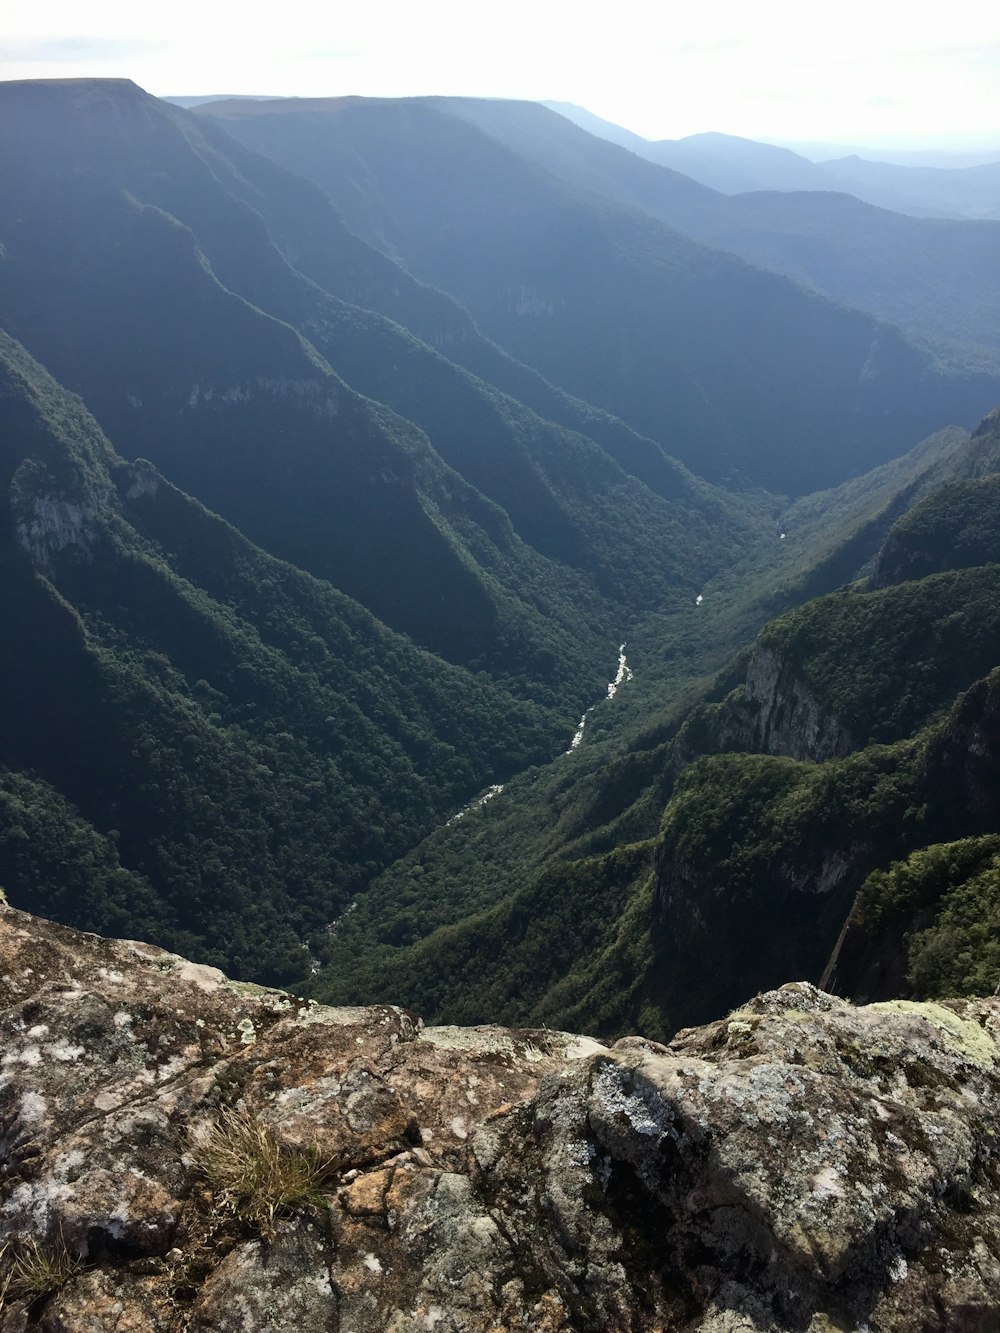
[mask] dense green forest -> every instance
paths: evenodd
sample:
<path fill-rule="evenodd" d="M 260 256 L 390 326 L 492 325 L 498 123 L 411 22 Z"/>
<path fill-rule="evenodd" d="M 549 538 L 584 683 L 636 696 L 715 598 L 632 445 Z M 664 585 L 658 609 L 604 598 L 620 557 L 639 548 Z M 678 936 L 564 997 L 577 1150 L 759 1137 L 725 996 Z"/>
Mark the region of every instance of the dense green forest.
<path fill-rule="evenodd" d="M 330 586 L 266 554 L 146 465 L 126 465 L 112 450 L 80 403 L 64 393 L 15 343 L 0 344 L 0 383 L 5 419 L 18 428 L 5 435 L 0 464 L 9 495 L 4 532 L 2 595 L 4 622 L 19 627 L 0 653 L 4 706 L 1 753 L 17 792 L 43 793 L 42 821 L 59 840 L 79 841 L 79 815 L 93 824 L 85 855 L 99 860 L 109 901 L 94 884 L 78 903 L 63 883 L 24 862 L 25 842 L 15 831 L 0 873 L 13 901 L 96 929 L 123 922 L 122 894 L 143 904 L 130 929 L 224 964 L 240 974 L 290 980 L 308 974 L 307 936 L 331 920 L 368 878 L 484 786 L 552 753 L 570 726 L 570 717 L 516 700 L 503 689 L 416 649 Z"/>
<path fill-rule="evenodd" d="M 976 835 L 969 847 L 990 849 L 997 827 L 998 565 L 966 565 L 972 547 L 988 553 L 997 514 L 982 502 L 996 476 L 958 482 L 946 479 L 987 465 L 999 442 L 995 416 L 956 451 L 945 442 L 918 457 L 937 484 L 883 532 L 884 545 L 866 558 L 868 569 L 882 570 L 886 553 L 947 522 L 948 542 L 936 546 L 938 572 L 883 588 L 873 575 L 800 606 L 764 626 L 752 650 L 718 673 L 699 702 L 677 695 L 672 715 L 644 732 L 607 737 L 585 772 L 527 775 L 461 828 L 441 831 L 384 874 L 336 933 L 332 969 L 316 979 L 318 992 L 339 999 L 358 989 L 372 1000 L 393 993 L 450 1021 L 481 1022 L 493 1011 L 512 1021 L 585 1028 L 608 1034 L 636 1028 L 661 1038 L 681 1025 L 699 1022 L 790 976 L 827 980 L 858 996 L 929 995 L 997 986 L 988 940 L 996 872 L 989 856 L 913 887 L 937 843 Z M 792 719 L 780 733 L 758 725 L 798 689 L 844 740 L 817 763 Z M 778 659 L 767 698 L 747 690 L 757 662 Z M 917 458 L 895 477 L 901 493 L 914 496 Z M 866 531 L 874 520 L 851 509 L 858 490 L 849 484 L 839 499 Z M 834 970 L 826 969 L 849 912 L 852 924 Z M 915 867 L 905 872 L 895 862 L 909 855 Z"/>
<path fill-rule="evenodd" d="M 448 100 L 215 103 L 193 116 L 119 80 L 0 85 L 0 624 L 0 881 L 14 904 L 93 930 L 143 937 L 251 979 L 289 985 L 331 1001 L 408 1003 L 433 1019 L 541 1024 L 662 1037 L 798 974 L 860 997 L 991 988 L 997 984 L 996 715 L 1000 686 L 1000 417 L 965 433 L 1000 397 L 1000 374 L 980 352 L 921 343 L 864 309 L 836 304 L 788 278 L 671 230 L 666 207 L 709 210 L 714 192 L 592 139 L 544 109 Z M 909 294 L 917 306 L 947 286 L 956 312 L 966 290 L 937 259 Z"/>

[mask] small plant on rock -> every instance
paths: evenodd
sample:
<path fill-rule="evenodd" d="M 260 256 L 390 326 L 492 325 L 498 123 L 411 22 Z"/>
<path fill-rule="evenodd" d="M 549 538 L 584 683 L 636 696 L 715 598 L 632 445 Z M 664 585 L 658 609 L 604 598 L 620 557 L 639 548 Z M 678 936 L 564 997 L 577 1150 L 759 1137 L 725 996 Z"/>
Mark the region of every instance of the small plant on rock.
<path fill-rule="evenodd" d="M 56 1243 L 44 1244 L 30 1238 L 13 1243 L 7 1242 L 0 1249 L 0 1309 L 12 1301 L 34 1301 L 58 1291 L 72 1278 L 84 1270 L 85 1262 L 70 1252 L 61 1237 Z"/>
<path fill-rule="evenodd" d="M 291 1148 L 281 1143 L 274 1131 L 251 1110 L 242 1108 L 224 1108 L 210 1130 L 191 1136 L 189 1150 L 193 1163 L 205 1178 L 214 1194 L 212 1205 L 259 1230 L 267 1238 L 273 1237 L 275 1218 L 308 1206 L 323 1206 L 322 1186 L 334 1172 L 333 1164 L 323 1161 L 316 1151 L 308 1148 Z"/>

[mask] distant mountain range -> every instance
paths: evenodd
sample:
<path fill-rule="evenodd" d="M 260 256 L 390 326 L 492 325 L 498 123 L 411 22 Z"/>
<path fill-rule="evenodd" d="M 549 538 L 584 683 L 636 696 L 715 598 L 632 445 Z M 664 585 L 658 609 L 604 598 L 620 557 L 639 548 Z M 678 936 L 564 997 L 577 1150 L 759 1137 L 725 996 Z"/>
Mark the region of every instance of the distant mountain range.
<path fill-rule="evenodd" d="M 212 103 L 194 114 L 321 186 L 354 230 L 396 258 L 417 278 L 444 289 L 469 310 L 484 333 L 561 388 L 614 414 L 706 477 L 797 492 L 832 484 L 883 459 L 948 421 L 971 422 L 993 405 L 1000 382 L 991 363 L 964 352 L 944 361 L 885 323 L 677 234 L 677 217 L 715 219 L 720 195 L 589 135 L 537 104 L 451 99 L 395 101 L 304 100 Z M 922 304 L 925 295 L 907 264 L 907 299 Z M 993 279 L 985 265 L 977 295 Z M 932 268 L 926 284 L 942 286 Z"/>
<path fill-rule="evenodd" d="M 1000 336 L 1000 223 L 910 218 L 862 202 L 837 186 L 789 193 L 776 184 L 765 191 L 729 195 L 695 185 L 685 166 L 656 170 L 620 147 L 603 142 L 533 104 L 451 99 L 448 107 L 506 145 L 574 186 L 596 192 L 621 205 L 642 209 L 698 242 L 737 254 L 755 265 L 783 273 L 834 299 L 898 324 L 927 342 L 969 344 L 992 349 L 987 355 L 995 364 Z M 750 145 L 781 159 L 785 150 Z"/>
<path fill-rule="evenodd" d="M 928 162 L 922 154 L 894 155 L 880 161 L 878 155 L 816 146 L 809 157 L 784 147 L 717 132 L 702 133 L 675 140 L 650 141 L 569 103 L 544 102 L 548 106 L 592 134 L 629 149 L 633 153 L 683 173 L 727 195 L 753 191 L 843 191 L 879 207 L 916 216 L 1000 220 L 1000 141 L 995 152 L 967 162 L 966 155 L 938 155 Z"/>

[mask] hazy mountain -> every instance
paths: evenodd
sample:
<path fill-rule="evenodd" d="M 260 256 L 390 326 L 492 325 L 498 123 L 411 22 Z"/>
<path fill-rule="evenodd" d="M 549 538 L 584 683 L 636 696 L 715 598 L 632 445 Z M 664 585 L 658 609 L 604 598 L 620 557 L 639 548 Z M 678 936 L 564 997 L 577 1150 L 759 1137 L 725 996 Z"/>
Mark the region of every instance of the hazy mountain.
<path fill-rule="evenodd" d="M 681 172 L 725 194 L 733 194 L 753 190 L 828 190 L 835 188 L 821 166 L 787 149 L 725 134 L 703 133 L 676 140 L 651 141 L 643 153 L 648 159 Z"/>
<path fill-rule="evenodd" d="M 994 219 L 1000 218 L 1000 162 L 953 168 L 907 166 L 867 160 L 856 154 L 818 164 L 830 183 L 878 206 L 916 215 Z"/>
<path fill-rule="evenodd" d="M 572 121 L 594 136 L 607 140 L 643 157 L 651 141 L 623 127 L 606 120 L 575 104 L 556 101 L 542 100 L 540 104 Z"/>
<path fill-rule="evenodd" d="M 1000 162 L 970 165 L 922 166 L 879 161 L 853 154 L 816 162 L 785 148 L 728 135 L 709 133 L 674 141 L 658 141 L 630 148 L 634 152 L 687 175 L 728 195 L 752 191 L 841 191 L 877 207 L 920 217 L 996 220 L 1000 215 Z"/>
<path fill-rule="evenodd" d="M 793 152 L 794 145 L 782 146 L 716 132 L 701 133 L 674 140 L 648 140 L 569 103 L 547 102 L 542 103 L 590 133 L 676 171 L 727 195 L 752 191 L 844 191 L 867 203 L 916 216 L 982 219 L 1000 218 L 1000 153 L 977 155 L 918 153 L 889 156 L 826 145 L 812 145 Z"/>
<path fill-rule="evenodd" d="M 268 100 L 268 95 L 264 94 L 243 95 L 239 94 L 211 94 L 209 95 L 193 95 L 163 96 L 161 100 L 187 109 L 210 102 L 224 100 L 237 100 L 249 96 L 254 100 Z"/>
<path fill-rule="evenodd" d="M 703 188 L 667 169 L 657 172 L 618 147 L 604 143 L 534 104 L 452 99 L 448 108 L 568 183 L 596 191 L 618 203 L 641 208 L 702 243 L 738 254 L 755 264 L 784 273 L 842 302 L 865 309 L 911 330 L 925 340 L 1000 346 L 1000 231 L 997 224 L 908 218 L 869 206 L 842 192 L 758 192 L 728 196 Z M 962 353 L 959 361 L 976 362 L 974 353 Z M 834 182 L 826 191 L 842 189 Z"/>
<path fill-rule="evenodd" d="M 1000 131 L 974 136 L 978 142 L 978 148 L 967 139 L 956 140 L 953 148 L 944 143 L 937 147 L 905 148 L 868 147 L 840 143 L 778 140 L 774 142 L 816 162 L 824 162 L 839 158 L 855 156 L 871 161 L 907 166 L 955 169 L 1000 161 Z"/>
<path fill-rule="evenodd" d="M 706 488 L 651 439 L 638 435 L 617 418 L 563 392 L 483 336 L 466 310 L 440 289 L 417 281 L 400 265 L 350 231 L 323 191 L 259 154 L 247 151 L 207 117 L 201 120 L 204 133 L 255 189 L 254 203 L 266 221 L 270 235 L 294 268 L 348 304 L 377 312 L 406 327 L 423 342 L 544 417 L 597 441 L 623 468 L 665 498 L 673 500 L 689 495 L 694 509 L 719 503 L 722 497 L 709 498 Z M 344 354 L 355 356 L 358 374 L 382 375 L 387 393 L 399 388 L 398 377 L 388 372 L 385 360 L 365 353 L 357 321 L 341 344 Z M 445 394 L 440 405 L 449 405 Z"/>
<path fill-rule="evenodd" d="M 946 371 L 892 328 L 824 301 L 789 282 L 685 240 L 648 215 L 650 199 L 666 191 L 692 208 L 710 193 L 575 128 L 538 105 L 435 99 L 392 103 L 347 99 L 324 102 L 214 103 L 197 114 L 219 119 L 243 142 L 321 184 L 351 226 L 404 261 L 415 276 L 445 288 L 470 310 L 481 330 L 564 389 L 617 415 L 709 478 L 744 478 L 784 491 L 808 489 L 871 466 L 940 425 L 980 416 L 1000 393 L 1000 381 L 964 367 Z M 593 193 L 597 181 L 623 182 L 614 203 Z M 511 131 L 503 144 L 492 129 L 498 120 Z M 553 158 L 574 183 L 555 178 Z M 573 159 L 560 149 L 575 134 Z M 533 133 L 544 117 L 545 135 Z"/>

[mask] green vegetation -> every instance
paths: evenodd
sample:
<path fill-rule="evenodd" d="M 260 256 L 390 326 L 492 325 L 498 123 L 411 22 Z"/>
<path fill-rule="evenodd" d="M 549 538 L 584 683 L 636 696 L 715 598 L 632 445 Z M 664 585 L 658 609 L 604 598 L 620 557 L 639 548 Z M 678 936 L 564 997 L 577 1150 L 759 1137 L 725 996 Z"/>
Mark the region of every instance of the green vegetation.
<path fill-rule="evenodd" d="M 212 1208 L 216 1219 L 226 1216 L 272 1240 L 277 1219 L 292 1212 L 323 1205 L 323 1186 L 329 1183 L 337 1167 L 321 1160 L 316 1150 L 292 1148 L 282 1143 L 272 1127 L 262 1122 L 253 1111 L 240 1107 L 224 1107 L 209 1129 L 189 1135 L 188 1149 L 193 1165 L 212 1189 Z"/>
<path fill-rule="evenodd" d="M 26 775 L 0 770 L 0 880 L 10 888 L 9 898 L 15 906 L 30 906 L 40 915 L 64 921 L 80 921 L 101 934 L 154 939 L 163 937 L 172 916 L 143 877 L 122 867 L 119 861 L 116 830 L 104 835 L 87 822 L 50 785 Z"/>
<path fill-rule="evenodd" d="M 34 1302 L 47 1297 L 58 1291 L 87 1267 L 78 1256 L 71 1254 L 61 1238 L 53 1244 L 43 1244 L 30 1237 L 14 1244 L 7 1242 L 0 1248 L 0 1311 L 10 1304 L 21 1301 Z"/>
<path fill-rule="evenodd" d="M 903 993 L 917 998 L 994 993 L 1000 981 L 1000 836 L 993 834 L 925 847 L 885 870 L 871 873 L 859 893 L 852 920 L 855 946 L 863 939 L 868 952 L 902 950 Z"/>
<path fill-rule="evenodd" d="M 972 567 L 1000 561 L 1000 473 L 978 479 L 957 481 L 939 488 L 908 512 L 896 525 L 880 557 L 877 578 L 880 583 L 893 583 L 922 577 L 940 570 Z"/>
<path fill-rule="evenodd" d="M 609 948 L 633 891 L 649 879 L 654 845 L 651 841 L 618 848 L 603 858 L 555 864 L 495 907 L 470 915 L 411 942 L 400 930 L 406 919 L 403 907 L 378 947 L 346 977 L 332 969 L 319 993 L 331 1002 L 344 1002 L 348 996 L 373 1001 L 394 993 L 404 1003 L 443 1022 L 471 1023 L 484 1022 L 558 1026 L 577 989 L 599 973 L 607 987 L 615 987 L 614 974 L 604 974 L 600 961 Z M 631 978 L 603 1013 L 587 1012 L 587 1027 L 614 1032 L 630 1009 L 629 987 L 638 978 Z M 344 940 L 357 939 L 355 929 Z"/>
<path fill-rule="evenodd" d="M 1000 983 L 1000 852 L 996 851 L 989 864 L 979 873 L 952 887 L 942 903 L 932 926 L 915 933 L 909 941 L 909 967 L 907 980 L 915 996 L 936 996 L 995 994 Z"/>
<path fill-rule="evenodd" d="M 309 974 L 308 938 L 336 916 L 368 880 L 481 788 L 551 754 L 571 723 L 416 649 L 330 587 L 270 557 L 147 468 L 125 469 L 84 412 L 18 350 L 5 343 L 5 395 L 25 429 L 6 436 L 2 464 L 13 479 L 15 523 L 31 538 L 37 569 L 8 532 L 0 589 L 0 616 L 23 629 L 0 653 L 0 673 L 6 709 L 0 761 L 8 767 L 2 790 L 7 820 L 0 852 L 11 900 L 93 929 L 138 933 L 242 975 L 287 983 Z M 51 513 L 84 516 L 67 541 Z"/>
<path fill-rule="evenodd" d="M 823 709 L 842 721 L 856 744 L 883 743 L 911 734 L 937 711 L 949 705 L 957 693 L 996 665 L 1000 643 L 1000 565 L 946 572 L 916 582 L 876 591 L 850 590 L 812 601 L 767 626 L 757 644 L 780 655 L 812 690 Z"/>
<path fill-rule="evenodd" d="M 439 832 L 383 875 L 339 927 L 331 950 L 337 969 L 316 979 L 317 993 L 333 1000 L 401 997 L 431 1017 L 460 1021 L 544 1022 L 612 1035 L 637 1026 L 654 1037 L 713 1016 L 759 990 L 796 976 L 819 980 L 853 899 L 869 872 L 939 839 L 993 833 L 996 775 L 988 759 L 970 757 L 990 748 L 995 681 L 988 673 L 1000 655 L 996 565 L 942 572 L 898 587 L 866 591 L 860 586 L 810 602 L 766 626 L 759 637 L 814 693 L 821 709 L 846 720 L 858 749 L 844 759 L 812 764 L 772 755 L 719 753 L 720 704 L 691 706 L 681 690 L 660 720 L 630 732 L 626 719 L 644 716 L 650 698 L 637 689 L 593 716 L 585 747 L 556 766 L 523 775 L 473 819 Z M 877 936 L 876 953 L 891 959 L 914 924 L 930 925 L 909 902 Z M 954 940 L 960 922 L 950 917 L 915 947 L 921 990 L 940 939 Z M 719 675 L 706 698 L 722 700 L 746 671 L 745 657 Z M 840 975 L 849 989 L 858 967 L 847 959 L 872 911 L 868 906 L 856 921 Z M 867 996 L 900 992 L 884 972 Z M 959 465 L 949 443 L 941 459 Z M 938 464 L 925 456 L 917 473 Z M 967 945 L 964 967 L 978 952 Z"/>
<path fill-rule="evenodd" d="M 921 744 L 901 741 L 895 745 L 870 747 L 842 760 L 811 764 L 773 756 L 721 755 L 700 760 L 682 775 L 666 813 L 657 864 L 659 918 L 648 988 L 672 1026 L 700 1022 L 738 1004 L 757 991 L 790 979 L 818 980 L 858 884 L 872 864 L 887 860 L 922 837 L 921 791 L 918 774 Z"/>
<path fill-rule="evenodd" d="M 955 886 L 975 877 L 990 866 L 1000 851 L 1000 837 L 990 835 L 924 847 L 886 870 L 871 872 L 858 894 L 856 914 L 859 923 L 872 931 L 903 923 L 935 905 Z"/>
<path fill-rule="evenodd" d="M 625 210 L 537 168 L 454 105 L 426 103 L 215 109 L 199 120 L 128 86 L 82 82 L 0 88 L 6 131 L 0 143 L 0 320 L 83 401 L 67 393 L 13 340 L 0 341 L 0 625 L 17 627 L 0 645 L 0 874 L 13 902 L 92 929 L 139 935 L 257 981 L 308 987 L 324 999 L 407 1002 L 432 1017 L 665 1033 L 798 973 L 818 979 L 855 894 L 872 870 L 885 873 L 883 932 L 899 989 L 979 985 L 992 974 L 993 861 L 936 880 L 925 865 L 909 898 L 894 863 L 933 844 L 996 835 L 993 731 L 1000 643 L 995 420 L 969 439 L 951 428 L 896 459 L 901 444 L 999 394 L 1000 381 L 960 357 L 949 367 L 890 328 L 665 230 L 637 194 Z M 739 750 L 793 734 L 770 720 L 802 700 L 853 752 L 821 764 Z M 321 191 L 230 140 L 215 118 L 267 146 L 338 194 L 352 225 L 403 258 L 410 273 L 345 229 Z M 637 677 L 588 715 L 584 745 L 564 754 L 582 710 L 601 698 L 623 639 Z M 870 904 L 846 934 L 840 978 L 854 990 L 876 912 Z M 773 699 L 742 688 L 754 635 L 777 680 Z M 496 800 L 452 818 L 491 784 L 507 784 Z M 693 476 L 667 449 L 731 489 Z"/>

